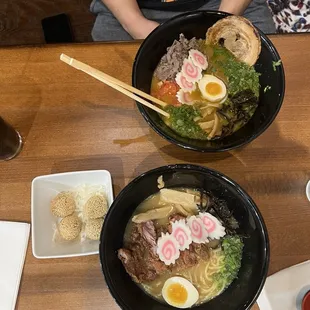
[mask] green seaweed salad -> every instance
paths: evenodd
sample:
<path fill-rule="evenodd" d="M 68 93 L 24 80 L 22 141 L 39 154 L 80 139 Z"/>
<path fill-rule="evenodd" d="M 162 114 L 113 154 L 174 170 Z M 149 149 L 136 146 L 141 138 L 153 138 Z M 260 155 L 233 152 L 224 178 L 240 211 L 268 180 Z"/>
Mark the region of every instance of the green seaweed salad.
<path fill-rule="evenodd" d="M 227 88 L 228 96 L 226 100 L 217 111 L 218 116 L 222 126 L 221 137 L 229 135 L 236 131 L 246 124 L 253 115 L 258 105 L 259 91 L 260 88 L 259 79 L 260 74 L 254 70 L 255 68 L 237 60 L 226 48 L 219 46 L 207 46 L 203 43 L 201 43 L 200 49 L 208 58 L 209 65 L 207 69 L 204 73 L 208 74 L 212 74 L 221 78 L 225 81 Z M 170 114 L 170 118 L 165 121 L 171 128 L 181 136 L 186 138 L 204 140 L 209 140 L 208 135 L 196 122 L 197 118 L 201 117 L 201 112 L 198 105 L 183 105 L 178 107 L 170 105 L 166 107 L 166 111 Z"/>

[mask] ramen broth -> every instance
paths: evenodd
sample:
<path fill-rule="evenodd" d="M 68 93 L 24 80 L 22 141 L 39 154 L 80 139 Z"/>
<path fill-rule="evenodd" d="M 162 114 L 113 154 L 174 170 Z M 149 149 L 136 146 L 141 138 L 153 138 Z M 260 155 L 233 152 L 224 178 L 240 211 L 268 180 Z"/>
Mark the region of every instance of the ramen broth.
<path fill-rule="evenodd" d="M 218 276 L 225 267 L 225 253 L 218 240 L 211 240 L 210 243 L 214 242 L 218 245 L 213 248 L 209 247 L 209 258 L 205 259 L 200 258 L 199 262 L 197 265 L 178 271 L 173 267 L 169 270 L 159 275 L 155 280 L 138 284 L 143 290 L 153 297 L 163 302 L 162 291 L 165 281 L 172 277 L 177 276 L 183 277 L 192 283 L 199 293 L 199 298 L 195 305 L 203 303 L 213 298 L 222 293 L 229 284 L 223 277 L 222 281 Z M 162 202 L 160 199 L 160 193 L 156 193 L 145 200 L 137 207 L 132 217 L 135 215 L 145 212 L 167 206 L 167 203 Z M 128 246 L 129 239 L 132 228 L 132 218 L 131 218 L 126 228 L 124 238 L 124 247 Z M 169 224 L 169 217 L 153 221 L 156 228 L 165 227 Z M 178 191 L 187 192 L 197 195 L 197 198 L 200 197 L 200 192 L 191 189 L 179 188 Z M 194 213 L 190 215 L 195 215 Z"/>
<path fill-rule="evenodd" d="M 155 280 L 151 282 L 147 283 L 139 284 L 148 294 L 163 302 L 162 292 L 162 288 L 166 280 L 174 276 L 178 276 L 183 277 L 191 282 L 199 292 L 199 298 L 196 304 L 200 304 L 205 302 L 215 297 L 223 292 L 226 286 L 224 282 L 220 285 L 214 281 L 212 277 L 222 268 L 224 260 L 224 256 L 221 249 L 217 249 L 213 250 L 210 250 L 210 258 L 207 260 L 201 260 L 199 264 L 181 271 L 174 271 L 161 275 Z"/>
<path fill-rule="evenodd" d="M 199 52 L 206 58 L 208 65 L 206 69 L 202 69 L 201 74 L 201 78 L 194 82 L 194 89 L 190 90 L 182 88 L 177 78 L 178 74 L 183 74 L 184 68 L 182 66 L 182 71 L 176 72 L 168 77 L 164 70 L 171 66 L 171 71 L 175 70 L 175 64 L 176 60 L 182 62 L 182 56 L 172 56 L 180 52 L 183 56 L 194 50 L 190 48 L 183 50 L 178 49 L 168 57 L 164 56 L 158 65 L 153 75 L 151 86 L 151 95 L 167 103 L 166 110 L 170 115 L 170 118 L 162 117 L 163 122 L 178 134 L 183 137 L 192 139 L 205 140 L 217 139 L 231 134 L 238 130 L 250 120 L 257 108 L 259 95 L 259 75 L 255 70 L 255 68 L 239 61 L 227 50 L 220 46 L 214 46 L 206 45 L 204 41 L 193 38 L 191 41 L 195 43 L 196 47 L 195 51 Z M 218 91 L 221 96 L 213 100 L 212 97 Z M 180 41 L 184 41 L 184 37 L 180 37 Z"/>

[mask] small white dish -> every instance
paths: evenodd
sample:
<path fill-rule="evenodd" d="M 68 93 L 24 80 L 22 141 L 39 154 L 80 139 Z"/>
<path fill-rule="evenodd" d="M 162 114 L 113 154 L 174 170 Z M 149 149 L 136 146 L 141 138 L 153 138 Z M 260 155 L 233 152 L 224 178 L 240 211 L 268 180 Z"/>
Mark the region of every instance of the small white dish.
<path fill-rule="evenodd" d="M 306 186 L 306 195 L 309 201 L 310 201 L 310 180 L 309 180 Z"/>
<path fill-rule="evenodd" d="M 109 207 L 113 201 L 113 193 L 111 176 L 109 172 L 105 170 L 94 170 L 92 171 L 83 171 L 54 174 L 36 177 L 32 182 L 31 195 L 32 248 L 33 255 L 37 258 L 56 258 L 80 256 L 90 255 L 99 253 L 99 241 L 87 240 L 82 242 L 76 241 L 61 243 L 57 243 L 53 241 L 54 232 L 53 223 L 55 223 L 55 218 L 50 211 L 50 201 L 60 192 L 73 190 L 78 186 L 85 184 L 90 185 L 103 185 L 106 193 Z"/>

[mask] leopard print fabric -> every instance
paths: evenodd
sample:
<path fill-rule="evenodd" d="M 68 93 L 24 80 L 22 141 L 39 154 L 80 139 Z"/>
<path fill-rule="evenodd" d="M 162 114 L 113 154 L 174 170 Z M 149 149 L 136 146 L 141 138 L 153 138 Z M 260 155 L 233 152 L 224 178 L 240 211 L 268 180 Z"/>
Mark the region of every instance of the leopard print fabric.
<path fill-rule="evenodd" d="M 286 0 L 269 0 L 269 5 L 273 13 L 273 18 L 277 28 L 277 32 L 282 33 L 305 32 L 310 32 L 310 0 L 296 0 L 292 1 Z"/>

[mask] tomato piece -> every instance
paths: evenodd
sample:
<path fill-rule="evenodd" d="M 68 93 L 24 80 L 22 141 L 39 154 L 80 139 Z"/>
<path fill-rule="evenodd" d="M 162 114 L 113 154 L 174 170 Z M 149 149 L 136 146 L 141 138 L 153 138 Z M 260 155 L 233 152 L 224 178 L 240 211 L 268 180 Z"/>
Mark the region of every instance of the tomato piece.
<path fill-rule="evenodd" d="M 158 98 L 163 101 L 169 104 L 175 105 L 179 105 L 179 103 L 176 97 L 176 95 L 180 88 L 176 82 L 172 81 L 164 81 L 158 91 Z"/>
<path fill-rule="evenodd" d="M 164 81 L 162 85 L 159 90 L 159 95 L 162 96 L 167 94 L 170 95 L 176 95 L 179 89 L 179 86 L 175 83 L 177 82 L 169 81 Z"/>

